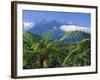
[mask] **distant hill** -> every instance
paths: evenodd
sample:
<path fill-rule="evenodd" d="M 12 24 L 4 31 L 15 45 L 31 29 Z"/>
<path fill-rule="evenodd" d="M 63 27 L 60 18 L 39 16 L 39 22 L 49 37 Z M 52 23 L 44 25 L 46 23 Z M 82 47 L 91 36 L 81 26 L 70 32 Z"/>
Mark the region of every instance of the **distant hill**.
<path fill-rule="evenodd" d="M 32 43 L 35 42 L 39 41 L 41 38 L 41 36 L 34 34 L 33 34 L 30 32 L 23 32 L 23 39 L 24 47 L 27 47 L 25 46 L 30 47 L 31 47 Z"/>
<path fill-rule="evenodd" d="M 66 42 L 74 42 L 79 41 L 86 38 L 90 38 L 91 37 L 90 33 L 88 33 L 81 31 L 71 31 L 66 33 L 62 36 L 61 37 L 60 36 L 58 40 L 63 37 L 64 39 L 61 41 Z M 31 43 L 35 41 L 38 41 L 44 38 L 40 35 L 34 34 L 30 32 L 24 32 L 23 35 L 24 33 L 23 38 L 24 36 L 24 42 L 28 42 L 27 41 Z M 53 39 L 52 38 L 52 40 L 53 40 Z"/>
<path fill-rule="evenodd" d="M 32 32 L 30 33 L 35 34 L 43 37 L 44 35 L 43 34 L 48 31 L 51 30 L 55 31 L 54 32 L 52 38 L 53 40 L 57 40 L 61 38 L 66 32 L 63 31 L 59 28 L 63 25 L 67 25 L 69 24 L 62 23 L 55 20 L 50 21 L 46 20 L 42 20 L 42 21 L 36 24 L 33 28 L 28 31 L 28 32 Z M 79 31 L 80 34 L 78 34 L 68 39 L 64 40 L 65 41 L 72 42 L 83 39 L 83 38 L 90 37 L 90 33 L 86 33 L 86 32 Z M 72 33 L 76 34 L 75 31 L 70 31 L 72 32 L 67 32 L 69 35 L 69 33 L 72 34 Z"/>

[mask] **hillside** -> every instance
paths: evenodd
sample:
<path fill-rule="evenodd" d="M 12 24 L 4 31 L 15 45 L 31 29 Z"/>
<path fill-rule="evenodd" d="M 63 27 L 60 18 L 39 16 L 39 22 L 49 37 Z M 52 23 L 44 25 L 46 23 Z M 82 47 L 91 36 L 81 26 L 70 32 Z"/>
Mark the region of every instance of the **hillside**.
<path fill-rule="evenodd" d="M 64 34 L 64 35 L 59 38 L 60 39 L 55 40 L 49 37 L 43 37 L 39 35 L 28 32 L 24 32 L 23 35 L 23 53 L 24 51 L 23 56 L 23 68 L 26 69 L 42 68 L 46 68 L 61 67 L 65 67 L 82 66 L 87 66 L 91 64 L 91 60 L 90 56 L 91 56 L 90 52 L 91 52 L 90 48 L 91 42 L 90 35 L 91 34 L 80 31 L 71 31 Z M 75 36 L 77 40 L 74 40 L 74 38 Z M 72 39 L 72 37 L 74 41 L 71 41 Z M 67 41 L 68 39 L 69 41 Z"/>

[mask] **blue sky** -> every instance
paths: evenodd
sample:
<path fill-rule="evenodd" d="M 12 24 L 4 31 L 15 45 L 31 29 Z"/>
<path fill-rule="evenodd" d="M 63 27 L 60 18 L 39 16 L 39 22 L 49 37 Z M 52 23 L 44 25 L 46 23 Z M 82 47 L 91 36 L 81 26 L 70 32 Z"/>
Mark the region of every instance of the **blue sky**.
<path fill-rule="evenodd" d="M 70 23 L 81 26 L 90 27 L 91 27 L 90 23 L 91 25 L 91 20 L 90 22 L 91 18 L 91 14 L 89 13 L 82 13 L 68 12 L 58 12 L 44 11 L 39 11 L 27 10 L 23 10 L 23 22 L 32 22 L 36 23 L 41 21 L 44 20 L 49 20 L 47 21 L 51 20 L 55 20 L 63 23 Z"/>

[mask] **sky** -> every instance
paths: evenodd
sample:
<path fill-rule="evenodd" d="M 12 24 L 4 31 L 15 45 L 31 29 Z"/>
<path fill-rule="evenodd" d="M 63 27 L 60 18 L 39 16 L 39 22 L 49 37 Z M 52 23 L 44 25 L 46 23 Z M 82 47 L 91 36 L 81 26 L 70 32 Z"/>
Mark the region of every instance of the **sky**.
<path fill-rule="evenodd" d="M 66 25 L 62 25 L 61 28 L 61 30 L 68 31 L 69 28 L 69 30 L 74 29 L 72 30 L 76 29 L 74 30 L 80 30 L 80 29 L 90 32 L 89 30 L 91 26 L 91 14 L 89 13 L 83 13 L 69 12 L 61 12 L 47 11 L 41 11 L 27 10 L 23 10 L 23 19 L 24 27 L 25 25 L 26 29 L 33 28 L 31 27 L 35 26 L 36 23 L 40 23 L 39 22 L 44 20 L 49 21 L 55 20 L 59 22 L 69 24 L 73 24 L 73 27 L 72 25 L 70 26 Z"/>
<path fill-rule="evenodd" d="M 23 13 L 23 20 L 26 22 L 33 22 L 31 21 L 36 22 L 37 22 L 41 21 L 45 19 L 46 20 L 55 20 L 61 22 L 68 23 L 72 22 L 71 23 L 82 26 L 90 27 L 90 23 L 91 17 L 89 13 L 79 13 L 65 12 L 57 12 L 43 11 L 38 11 L 28 10 L 24 10 Z"/>

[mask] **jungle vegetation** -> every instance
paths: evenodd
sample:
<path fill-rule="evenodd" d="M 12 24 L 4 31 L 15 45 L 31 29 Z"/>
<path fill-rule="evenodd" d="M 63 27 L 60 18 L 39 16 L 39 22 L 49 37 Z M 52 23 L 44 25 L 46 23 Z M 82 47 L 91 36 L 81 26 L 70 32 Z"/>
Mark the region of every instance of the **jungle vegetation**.
<path fill-rule="evenodd" d="M 74 67 L 83 66 L 87 66 L 91 65 L 91 48 L 90 50 L 91 45 L 91 41 L 90 34 L 85 32 L 79 31 L 71 31 L 66 33 L 57 40 L 53 40 L 52 38 L 53 34 L 53 31 L 51 30 L 49 31 L 48 31 L 44 33 L 44 37 L 39 36 L 39 35 L 28 32 L 23 32 L 23 69 L 29 69 L 44 68 L 48 68 L 65 67 Z M 84 36 L 84 38 L 83 39 L 71 42 L 67 42 L 66 39 L 72 38 L 74 36 Z"/>

